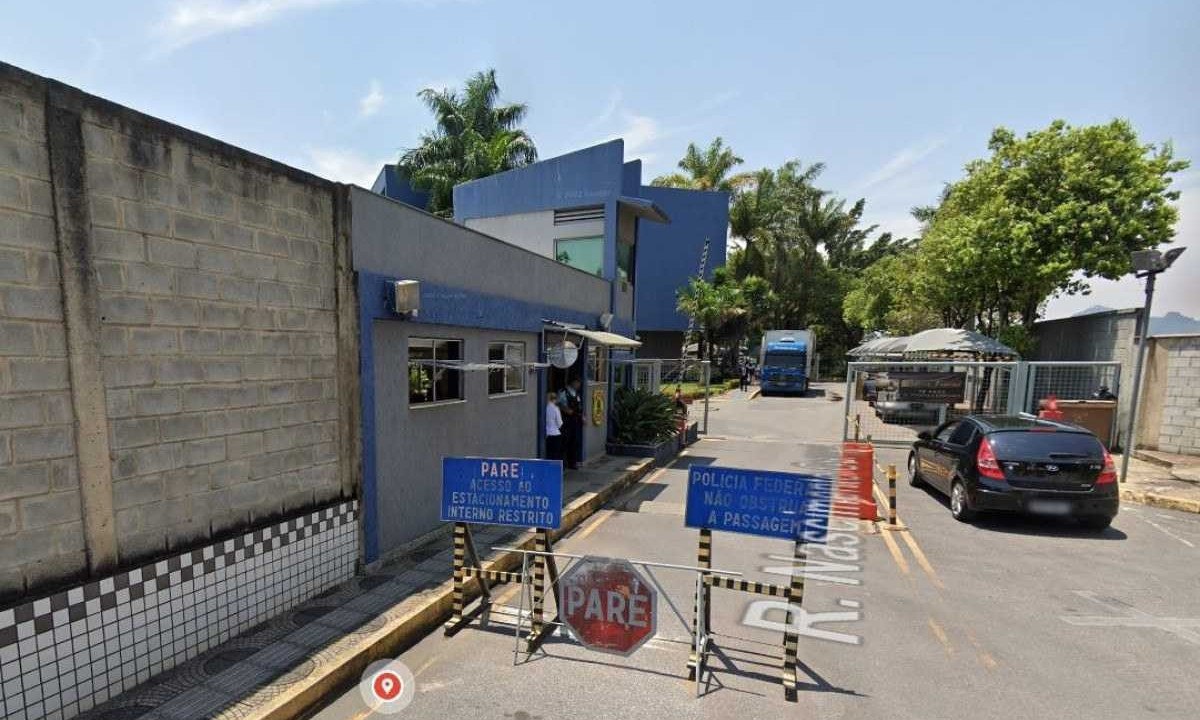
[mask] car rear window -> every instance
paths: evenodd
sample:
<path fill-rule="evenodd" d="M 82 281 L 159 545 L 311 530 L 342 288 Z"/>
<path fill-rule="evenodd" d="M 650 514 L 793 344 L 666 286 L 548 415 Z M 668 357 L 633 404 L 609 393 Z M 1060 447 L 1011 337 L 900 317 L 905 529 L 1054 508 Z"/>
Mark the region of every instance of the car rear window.
<path fill-rule="evenodd" d="M 1000 459 L 1024 459 L 1047 458 L 1054 454 L 1094 457 L 1098 459 L 1102 457 L 1102 447 L 1098 439 L 1089 434 L 1065 431 L 1014 431 L 992 432 L 987 436 L 994 452 Z"/>

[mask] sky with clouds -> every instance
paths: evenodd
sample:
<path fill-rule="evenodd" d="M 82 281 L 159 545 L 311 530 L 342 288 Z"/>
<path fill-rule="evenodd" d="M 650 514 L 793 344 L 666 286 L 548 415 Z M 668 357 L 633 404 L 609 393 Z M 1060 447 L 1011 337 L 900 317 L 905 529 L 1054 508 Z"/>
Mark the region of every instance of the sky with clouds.
<path fill-rule="evenodd" d="M 748 3 L 609 0 L 592 4 L 513 0 L 117 0 L 102 3 L 62 0 L 52 3 L 9 3 L 0 26 L 0 59 L 330 178 L 369 185 L 383 162 L 393 161 L 430 123 L 415 94 L 420 88 L 453 86 L 478 69 L 496 67 L 505 99 L 525 101 L 532 107 L 527 124 L 544 158 L 615 137 L 625 138 L 627 156 L 644 159 L 646 180 L 670 170 L 689 142 L 721 136 L 755 169 L 792 159 L 827 163 L 824 185 L 849 198 L 867 198 L 867 220 L 900 235 L 917 230 L 909 208 L 934 201 L 943 183 L 958 178 L 964 163 L 985 153 L 988 133 L 999 124 L 1023 133 L 1061 117 L 1076 125 L 1128 117 L 1146 142 L 1172 141 L 1178 154 L 1197 165 L 1176 180 L 1183 193 L 1177 243 L 1193 246 L 1160 282 L 1155 314 L 1173 309 L 1200 317 L 1200 26 L 1200 4 L 1193 0 L 1042 0 L 836 3 L 811 0 Z M 1095 282 L 1093 295 L 1052 300 L 1047 315 L 1063 316 L 1095 304 L 1124 307 L 1141 304 L 1140 284 L 1128 279 Z"/>

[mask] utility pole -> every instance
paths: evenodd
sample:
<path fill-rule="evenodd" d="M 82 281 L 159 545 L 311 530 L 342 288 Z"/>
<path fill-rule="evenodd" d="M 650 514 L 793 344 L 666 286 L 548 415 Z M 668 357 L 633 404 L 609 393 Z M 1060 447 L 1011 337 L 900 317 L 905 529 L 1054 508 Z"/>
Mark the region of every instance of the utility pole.
<path fill-rule="evenodd" d="M 1180 247 L 1171 249 L 1164 254 L 1157 250 L 1139 251 L 1132 253 L 1132 262 L 1136 277 L 1146 277 L 1145 301 L 1139 325 L 1137 359 L 1136 359 L 1129 419 L 1124 440 L 1120 481 L 1125 483 L 1130 458 L 1136 446 L 1136 425 L 1139 413 L 1139 407 L 1142 373 L 1149 340 L 1151 310 L 1157 275 L 1167 270 L 1186 248 Z"/>

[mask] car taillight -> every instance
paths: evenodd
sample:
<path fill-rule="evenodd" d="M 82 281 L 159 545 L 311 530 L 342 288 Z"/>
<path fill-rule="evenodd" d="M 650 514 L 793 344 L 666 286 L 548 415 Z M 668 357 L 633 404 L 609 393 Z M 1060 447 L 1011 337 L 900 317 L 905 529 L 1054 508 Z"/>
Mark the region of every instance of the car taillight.
<path fill-rule="evenodd" d="M 976 457 L 976 464 L 980 475 L 987 478 L 997 480 L 1005 480 L 1005 475 L 998 462 L 988 439 L 984 438 L 981 442 Z"/>
<path fill-rule="evenodd" d="M 1103 467 L 1095 482 L 1096 485 L 1110 484 L 1116 482 L 1117 478 L 1115 465 L 1111 455 L 1106 448 L 1103 450 L 1104 460 Z"/>

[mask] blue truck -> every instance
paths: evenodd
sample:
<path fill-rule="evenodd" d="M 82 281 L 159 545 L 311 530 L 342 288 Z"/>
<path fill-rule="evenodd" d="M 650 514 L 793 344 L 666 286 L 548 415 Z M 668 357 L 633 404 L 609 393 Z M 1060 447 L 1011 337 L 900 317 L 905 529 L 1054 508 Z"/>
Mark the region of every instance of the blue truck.
<path fill-rule="evenodd" d="M 814 352 L 814 334 L 809 330 L 769 330 L 764 334 L 760 350 L 759 377 L 762 394 L 767 395 L 773 393 L 807 393 L 812 372 Z"/>

